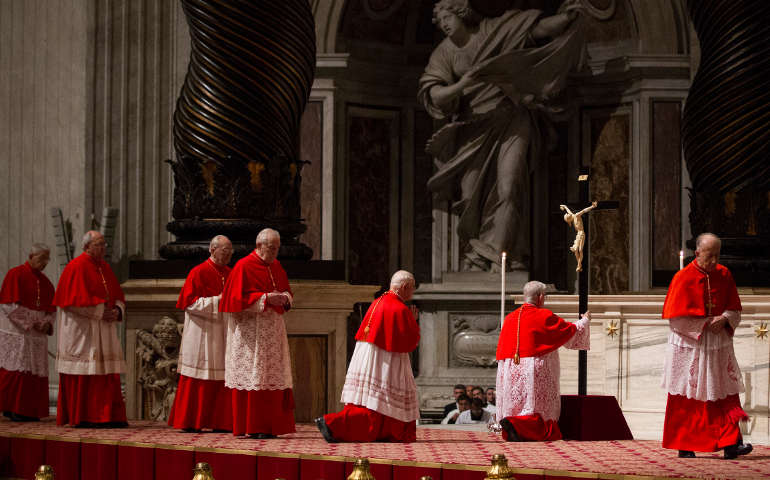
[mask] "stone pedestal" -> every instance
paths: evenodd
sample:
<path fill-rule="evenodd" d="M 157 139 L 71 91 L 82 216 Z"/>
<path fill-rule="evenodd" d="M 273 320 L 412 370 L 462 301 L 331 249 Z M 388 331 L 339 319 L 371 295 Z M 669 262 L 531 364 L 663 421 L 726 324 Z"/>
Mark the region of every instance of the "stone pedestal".
<path fill-rule="evenodd" d="M 347 337 L 347 322 L 356 302 L 370 301 L 380 286 L 353 285 L 340 281 L 301 280 L 291 282 L 295 300 L 294 308 L 284 316 L 291 347 L 294 341 L 292 366 L 295 377 L 295 392 L 297 421 L 308 421 L 313 419 L 300 418 L 300 414 L 311 417 L 311 412 L 323 413 L 343 408 L 339 400 L 346 373 Z M 164 316 L 172 317 L 179 323 L 184 321 L 183 312 L 174 308 L 183 283 L 183 279 L 143 279 L 128 281 L 122 285 L 127 301 L 126 338 L 126 354 L 128 369 L 125 377 L 127 413 L 130 419 L 143 418 L 143 392 L 137 382 L 138 374 L 136 357 L 137 331 L 150 330 Z M 307 376 L 308 380 L 297 381 L 298 374 Z M 307 392 L 308 398 L 304 398 L 302 392 Z"/>
<path fill-rule="evenodd" d="M 420 343 L 417 382 L 421 410 L 428 412 L 442 410 L 445 405 L 453 401 L 452 386 L 458 383 L 477 385 L 485 388 L 495 385 L 496 371 L 495 353 L 500 332 L 501 278 L 499 273 L 477 272 L 443 272 L 441 283 L 424 284 L 415 292 L 413 300 L 420 310 L 421 339 Z M 506 272 L 506 314 L 515 309 L 513 293 L 520 293 L 529 276 L 528 272 Z"/>

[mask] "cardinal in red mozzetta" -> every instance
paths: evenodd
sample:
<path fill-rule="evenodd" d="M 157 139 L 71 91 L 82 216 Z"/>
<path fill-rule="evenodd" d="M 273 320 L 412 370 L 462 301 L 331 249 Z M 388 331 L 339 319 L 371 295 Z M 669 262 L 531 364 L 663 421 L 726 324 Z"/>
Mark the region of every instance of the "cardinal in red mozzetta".
<path fill-rule="evenodd" d="M 401 270 L 392 275 L 389 290 L 371 304 L 355 337 L 357 342 L 346 377 L 341 399 L 345 406 L 342 411 L 325 415 L 316 419 L 316 424 L 327 442 L 371 442 L 375 441 L 412 442 L 416 441 L 416 420 L 419 416 L 416 387 L 408 354 L 417 347 L 420 337 L 419 327 L 414 315 L 417 311 L 405 305 L 411 298 L 415 288 L 415 280 L 411 273 Z"/>
<path fill-rule="evenodd" d="M 279 233 L 272 229 L 263 229 L 257 236 L 255 250 L 237 262 L 226 282 L 218 309 L 223 312 L 227 323 L 227 343 L 225 359 L 225 385 L 233 390 L 233 435 L 247 435 L 257 438 L 274 438 L 278 435 L 295 432 L 293 384 L 287 335 L 283 315 L 291 306 L 293 298 L 286 273 L 277 258 L 281 243 Z"/>
<path fill-rule="evenodd" d="M 668 319 L 671 330 L 664 369 L 663 386 L 668 392 L 662 444 L 664 448 L 677 449 L 681 458 L 695 458 L 695 451 L 713 452 L 724 448 L 724 457 L 730 459 L 750 453 L 752 449 L 751 444 L 743 444 L 738 422 L 749 419 L 741 406 L 739 394 L 745 390 L 740 370 L 733 350 L 733 335 L 740 322 L 741 305 L 736 286 L 729 270 L 718 263 L 722 243 L 716 235 L 705 233 L 696 238 L 695 260 L 677 273 L 670 284 L 663 308 L 662 318 Z"/>
<path fill-rule="evenodd" d="M 169 425 L 188 432 L 197 432 L 205 428 L 217 431 L 232 431 L 232 391 L 225 386 L 225 363 L 226 325 L 218 307 L 223 289 L 231 270 L 228 266 L 233 252 L 232 244 L 226 236 L 218 235 L 211 240 L 209 249 L 210 258 L 192 269 L 187 277 L 178 300 L 177 307 L 186 313 L 178 363 L 179 380 L 174 402 L 168 420 Z"/>
<path fill-rule="evenodd" d="M 576 323 L 567 322 L 544 307 L 546 286 L 538 281 L 530 281 L 523 286 L 524 304 L 506 316 L 497 347 L 498 368 L 496 385 L 497 417 L 500 421 L 503 437 L 508 441 L 548 441 L 561 439 L 562 435 L 558 426 L 561 404 L 559 385 L 559 347 L 586 350 L 590 349 L 590 312 L 586 312 Z"/>
<path fill-rule="evenodd" d="M 100 232 L 90 231 L 83 236 L 83 253 L 68 263 L 60 277 L 53 303 L 60 309 L 56 365 L 60 376 L 57 421 L 59 425 L 69 424 L 79 427 L 127 427 L 125 405 L 121 391 L 120 374 L 125 372 L 126 367 L 122 348 L 117 331 L 117 325 L 125 316 L 125 298 L 117 279 L 104 257 L 106 252 L 106 240 Z"/>
<path fill-rule="evenodd" d="M 53 334 L 53 322 L 55 318 L 55 308 L 52 304 L 54 293 L 53 285 L 43 272 L 49 260 L 50 251 L 46 245 L 37 243 L 31 246 L 27 262 L 8 271 L 0 290 L 0 410 L 13 421 L 29 421 L 48 416 L 48 377 L 47 336 Z"/>

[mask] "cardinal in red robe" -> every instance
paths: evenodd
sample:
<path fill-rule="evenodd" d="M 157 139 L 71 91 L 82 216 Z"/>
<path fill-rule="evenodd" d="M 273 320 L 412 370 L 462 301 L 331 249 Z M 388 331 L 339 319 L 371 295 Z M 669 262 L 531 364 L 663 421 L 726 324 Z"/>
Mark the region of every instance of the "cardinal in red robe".
<path fill-rule="evenodd" d="M 50 249 L 42 244 L 35 244 L 31 247 L 27 262 L 8 271 L 0 290 L 0 412 L 15 421 L 29 421 L 48 416 L 48 379 L 47 336 L 53 334 L 53 322 L 55 318 L 55 308 L 52 304 L 54 293 L 54 286 L 43 272 L 49 260 Z"/>
<path fill-rule="evenodd" d="M 357 341 L 340 399 L 345 405 L 342 411 L 325 415 L 316 419 L 316 424 L 327 442 L 372 442 L 376 441 L 411 442 L 416 441 L 416 421 L 419 415 L 416 386 L 409 355 L 419 344 L 420 332 L 412 309 L 404 303 L 410 300 L 415 288 L 415 280 L 411 273 L 402 270 L 395 273 L 391 279 L 390 288 L 370 306 L 355 337 Z"/>
<path fill-rule="evenodd" d="M 278 232 L 272 229 L 263 229 L 257 236 L 256 249 L 236 263 L 226 282 L 219 307 L 227 322 L 227 342 L 225 358 L 225 385 L 233 390 L 232 397 L 233 419 L 232 425 L 233 435 L 248 435 L 255 438 L 274 438 L 278 435 L 295 432 L 293 388 L 289 347 L 283 314 L 291 308 L 293 298 L 286 273 L 277 258 L 280 247 L 280 237 Z"/>
<path fill-rule="evenodd" d="M 590 312 L 586 312 L 576 323 L 567 322 L 544 307 L 546 285 L 537 281 L 529 281 L 523 288 L 525 304 L 506 316 L 501 332 L 497 349 L 498 368 L 496 386 L 497 418 L 502 428 L 503 438 L 508 441 L 549 441 L 562 439 L 562 435 L 558 426 L 561 404 L 559 383 L 560 375 L 559 347 L 588 350 L 590 346 Z"/>
<path fill-rule="evenodd" d="M 217 431 L 232 431 L 232 391 L 225 386 L 225 363 L 226 325 L 218 307 L 224 286 L 231 270 L 228 266 L 232 256 L 232 244 L 226 236 L 218 235 L 210 241 L 210 258 L 190 271 L 178 299 L 177 308 L 185 311 L 185 319 L 178 364 L 179 380 L 173 404 L 168 421 L 169 425 L 188 432 L 197 432 L 205 428 Z"/>
<path fill-rule="evenodd" d="M 106 250 L 106 240 L 100 232 L 88 231 L 83 238 L 83 253 L 68 263 L 61 275 L 53 302 L 60 310 L 58 325 L 58 339 L 56 364 L 60 377 L 57 417 L 57 425 L 69 424 L 78 427 L 123 427 L 127 425 L 125 404 L 121 390 L 120 374 L 125 372 L 126 365 L 116 326 L 125 316 L 125 297 L 117 279 L 104 257 Z"/>
<path fill-rule="evenodd" d="M 695 260 L 677 273 L 672 280 L 664 304 L 662 318 L 669 320 L 670 332 L 662 385 L 668 392 L 662 444 L 664 448 L 677 449 L 681 458 L 694 458 L 696 451 L 710 452 L 724 449 L 724 457 L 730 459 L 750 453 L 753 446 L 743 443 L 738 422 L 749 419 L 741 406 L 739 394 L 745 390 L 733 346 L 733 335 L 740 322 L 741 305 L 735 283 L 728 269 L 718 263 L 721 243 L 717 236 L 706 233 L 696 239 Z"/>

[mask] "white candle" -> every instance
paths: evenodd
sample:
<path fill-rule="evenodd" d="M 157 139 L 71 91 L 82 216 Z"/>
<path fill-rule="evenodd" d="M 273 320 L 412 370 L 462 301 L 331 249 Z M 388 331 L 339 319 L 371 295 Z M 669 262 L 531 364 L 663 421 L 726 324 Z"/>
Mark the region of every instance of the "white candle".
<path fill-rule="evenodd" d="M 505 313 L 505 282 L 506 260 L 506 252 L 502 252 L 501 259 L 501 301 L 500 314 L 500 327 L 502 331 Z"/>
<path fill-rule="evenodd" d="M 684 268 L 683 267 L 684 254 L 683 250 L 680 250 L 679 255 L 679 268 L 680 270 Z"/>

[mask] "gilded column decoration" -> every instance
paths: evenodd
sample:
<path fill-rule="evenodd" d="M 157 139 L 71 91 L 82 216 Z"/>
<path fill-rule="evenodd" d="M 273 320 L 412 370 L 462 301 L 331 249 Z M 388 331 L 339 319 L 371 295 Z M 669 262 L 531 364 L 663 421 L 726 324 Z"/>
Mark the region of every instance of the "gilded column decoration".
<path fill-rule="evenodd" d="M 281 257 L 309 258 L 313 253 L 296 239 L 306 228 L 300 221 L 300 173 L 303 163 L 298 157 L 298 135 L 301 117 L 312 85 L 315 63 L 315 34 L 313 17 L 308 0 L 286 0 L 279 2 L 255 2 L 224 0 L 181 0 L 191 33 L 191 54 L 188 72 L 175 110 L 173 132 L 177 159 L 170 161 L 174 174 L 173 220 L 167 227 L 178 239 L 160 249 L 165 258 L 207 257 L 207 241 L 216 234 L 226 234 L 233 242 L 237 257 L 251 250 L 257 232 L 266 226 L 279 230 L 282 238 Z"/>

